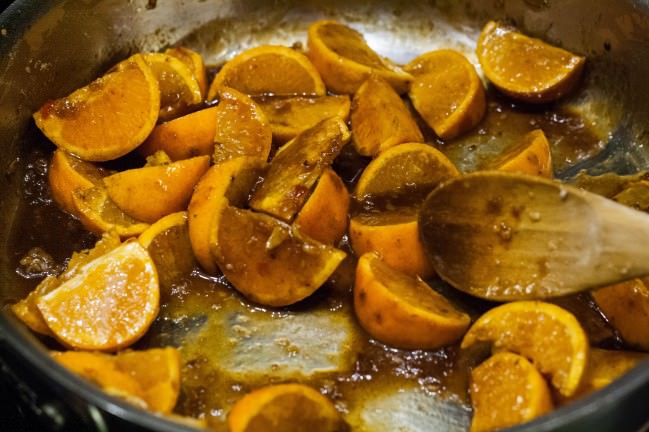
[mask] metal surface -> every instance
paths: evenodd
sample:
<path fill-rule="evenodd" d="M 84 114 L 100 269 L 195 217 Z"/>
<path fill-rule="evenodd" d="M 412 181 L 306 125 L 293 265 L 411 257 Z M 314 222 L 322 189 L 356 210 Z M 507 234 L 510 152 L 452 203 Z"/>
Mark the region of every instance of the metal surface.
<path fill-rule="evenodd" d="M 22 0 L 13 4 L 0 17 L 0 172 L 0 219 L 0 299 L 12 299 L 9 240 L 25 168 L 20 160 L 32 138 L 31 113 L 48 99 L 61 96 L 82 85 L 131 52 L 158 49 L 180 40 L 205 54 L 209 64 L 222 62 L 243 48 L 261 43 L 304 43 L 307 23 L 320 17 L 333 17 L 349 23 L 365 34 L 371 46 L 384 55 L 402 63 L 420 53 L 442 46 L 459 49 L 472 56 L 475 36 L 486 19 L 504 19 L 515 23 L 527 32 L 588 56 L 588 70 L 583 92 L 569 102 L 597 123 L 598 132 L 607 142 L 605 150 L 596 157 L 567 167 L 561 174 L 565 178 L 584 168 L 594 173 L 613 170 L 623 174 L 649 167 L 649 89 L 644 81 L 649 74 L 649 7 L 645 1 L 531 0 L 458 1 L 266 0 L 192 0 L 166 1 L 144 0 L 60 0 L 45 2 Z M 100 428 L 120 429 L 119 420 L 150 430 L 178 430 L 182 428 L 109 397 L 56 365 L 47 355 L 43 345 L 5 313 L 0 314 L 0 328 L 6 368 L 31 388 L 53 388 L 54 398 L 36 402 L 36 411 L 54 400 L 69 399 L 68 413 Z M 649 364 L 645 363 L 604 390 L 532 423 L 514 429 L 518 431 L 585 430 L 633 430 L 645 422 L 645 402 L 649 396 Z M 421 414 L 419 394 L 402 394 L 395 401 L 367 400 L 368 412 L 376 414 L 365 423 L 395 430 L 406 422 L 411 430 L 460 430 L 467 424 L 468 412 L 439 403 L 425 409 L 437 413 L 429 422 Z M 381 415 L 397 406 L 407 407 L 391 416 Z M 32 372 L 27 380 L 25 369 Z"/>

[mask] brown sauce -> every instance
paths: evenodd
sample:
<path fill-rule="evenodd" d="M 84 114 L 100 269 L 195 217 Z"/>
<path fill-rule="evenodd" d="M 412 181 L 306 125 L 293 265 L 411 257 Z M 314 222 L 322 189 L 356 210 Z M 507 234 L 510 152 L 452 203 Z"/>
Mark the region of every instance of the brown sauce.
<path fill-rule="evenodd" d="M 250 304 L 231 288 L 224 278 L 208 276 L 196 268 L 162 293 L 163 303 L 158 317 L 146 336 L 133 348 L 143 348 L 170 345 L 180 347 L 183 360 L 182 376 L 183 384 L 177 410 L 181 414 L 206 418 L 215 430 L 225 430 L 224 419 L 232 403 L 254 387 L 269 383 L 299 380 L 313 385 L 331 398 L 352 421 L 366 402 L 398 390 L 412 389 L 466 406 L 467 364 L 473 363 L 470 358 L 459 358 L 457 346 L 431 351 L 409 351 L 390 348 L 368 338 L 354 318 L 351 296 L 355 260 L 352 256 L 342 264 L 329 283 L 309 298 L 291 307 L 272 310 Z M 481 124 L 467 136 L 447 143 L 437 140 L 433 144 L 444 153 L 464 172 L 485 168 L 531 129 L 542 128 L 548 136 L 557 173 L 600 152 L 604 144 L 589 130 L 588 124 L 576 114 L 552 107 L 519 107 L 490 92 L 488 114 Z M 34 247 L 39 247 L 51 256 L 51 271 L 56 273 L 73 251 L 92 246 L 97 237 L 85 231 L 78 221 L 61 211 L 51 200 L 47 184 L 47 162 L 53 146 L 40 137 L 27 145 L 21 204 L 8 248 L 15 272 L 13 291 L 4 296 L 5 304 L 24 297 L 40 280 L 42 274 L 29 273 L 19 261 Z M 588 299 L 583 296 L 563 300 L 584 324 L 594 344 L 620 347 L 620 341 Z M 368 159 L 359 157 L 348 144 L 333 165 L 351 190 Z M 430 283 L 475 317 L 491 305 L 457 292 L 434 278 Z M 375 204 L 380 209 L 412 205 L 413 194 L 421 201 L 424 195 L 407 191 L 402 197 L 389 197 L 389 202 Z M 369 210 L 358 203 L 355 213 Z M 350 251 L 344 240 L 341 248 Z"/>

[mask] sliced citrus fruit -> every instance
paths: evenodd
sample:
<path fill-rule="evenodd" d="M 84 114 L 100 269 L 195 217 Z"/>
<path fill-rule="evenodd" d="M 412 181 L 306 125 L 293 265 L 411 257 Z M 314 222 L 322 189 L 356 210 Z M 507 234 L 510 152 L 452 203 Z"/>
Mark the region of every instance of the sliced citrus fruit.
<path fill-rule="evenodd" d="M 619 333 L 622 338 L 631 346 L 644 350 L 649 350 L 649 289 L 645 281 L 640 278 L 591 291 L 591 295 L 608 321 Z"/>
<path fill-rule="evenodd" d="M 400 94 L 405 93 L 413 77 L 387 59 L 381 57 L 368 46 L 363 36 L 357 31 L 336 21 L 328 20 L 321 20 L 310 24 L 308 31 L 308 56 L 320 73 L 328 89 L 339 94 L 354 94 L 365 80 L 372 74 L 377 74 L 383 78 Z"/>
<path fill-rule="evenodd" d="M 388 149 L 381 153 L 369 163 L 359 178 L 355 191 L 356 198 L 361 201 L 370 201 L 380 199 L 399 200 L 414 204 L 420 204 L 429 192 L 442 182 L 459 175 L 459 171 L 451 161 L 439 151 L 430 145 L 418 143 L 405 143 Z"/>
<path fill-rule="evenodd" d="M 118 370 L 125 372 L 135 379 L 141 391 L 142 397 L 151 411 L 167 414 L 171 413 L 176 404 L 180 389 L 180 354 L 177 349 L 170 347 L 165 348 L 155 348 L 142 351 L 126 351 L 118 353 L 115 357 L 115 364 Z"/>
<path fill-rule="evenodd" d="M 185 47 L 179 46 L 181 47 L 173 47 L 165 50 L 165 54 L 177 58 L 190 68 L 196 79 L 203 98 L 206 96 L 207 90 L 207 76 L 204 61 L 201 55 L 197 52 Z"/>
<path fill-rule="evenodd" d="M 158 151 L 163 151 L 174 161 L 205 155 L 212 155 L 214 148 L 214 140 L 217 124 L 217 107 L 210 107 L 169 121 L 156 126 L 146 140 L 138 149 L 139 153 L 145 156 L 151 155 Z"/>
<path fill-rule="evenodd" d="M 484 27 L 479 37 L 476 52 L 485 76 L 500 90 L 511 97 L 530 103 L 546 103 L 557 99 L 570 92 L 579 82 L 585 62 L 585 58 L 546 43 L 541 40 L 523 35 L 510 26 L 490 21 Z"/>
<path fill-rule="evenodd" d="M 317 70 L 308 58 L 300 52 L 291 48 L 277 45 L 263 45 L 243 51 L 225 64 L 215 77 L 210 86 L 207 99 L 214 100 L 220 88 L 224 86 L 233 88 L 245 94 L 254 96 L 267 94 L 280 95 L 324 95 L 326 91 L 324 84 Z"/>
<path fill-rule="evenodd" d="M 509 172 L 515 172 L 549 178 L 553 176 L 552 162 L 549 142 L 542 130 L 536 129 L 525 135 L 522 140 L 501 158 L 505 162 L 497 162 L 496 165 L 498 170 Z"/>
<path fill-rule="evenodd" d="M 108 195 L 113 202 L 124 212 L 135 219 L 148 223 L 153 223 L 165 215 L 185 209 L 190 199 L 195 185 L 209 167 L 209 156 L 199 156 L 194 158 L 182 160 L 165 165 L 131 169 L 108 176 L 103 179 Z"/>
<path fill-rule="evenodd" d="M 66 97 L 45 103 L 34 115 L 36 124 L 50 140 L 60 148 L 87 161 L 103 161 L 115 159 L 131 151 L 143 142 L 156 124 L 160 107 L 160 92 L 157 80 L 151 69 L 139 53 L 115 66 L 113 71 L 99 78 L 90 84 L 77 90 Z"/>
<path fill-rule="evenodd" d="M 385 80 L 376 75 L 372 75 L 363 83 L 355 94 L 352 102 L 351 117 L 352 141 L 358 153 L 367 156 L 373 156 L 380 152 L 397 144 L 412 142 L 423 142 L 423 136 L 409 110 L 401 98 Z"/>
<path fill-rule="evenodd" d="M 279 384 L 259 388 L 247 394 L 234 405 L 228 415 L 228 427 L 230 432 L 300 432 L 304 431 L 317 432 L 342 432 L 349 429 L 331 401 L 314 389 L 306 385 L 300 384 Z"/>
<path fill-rule="evenodd" d="M 408 349 L 434 349 L 449 345 L 460 340 L 470 324 L 470 317 L 456 308 L 445 298 L 435 291 L 422 280 L 398 271 L 385 264 L 377 253 L 366 253 L 360 257 L 357 265 L 354 289 L 354 310 L 361 325 L 372 337 L 391 346 Z"/>
<path fill-rule="evenodd" d="M 159 306 L 159 290 L 157 273 L 153 262 L 145 249 L 137 242 L 128 242 L 83 266 L 74 277 L 66 281 L 54 290 L 38 298 L 36 304 L 51 331 L 64 345 L 77 349 L 109 351 L 126 347 L 140 338 L 146 331 L 157 315 Z"/>
<path fill-rule="evenodd" d="M 145 60 L 158 80 L 160 92 L 160 105 L 159 120 L 166 121 L 187 113 L 192 107 L 200 104 L 203 100 L 199 84 L 191 68 L 182 61 L 175 57 L 161 53 L 147 53 L 143 55 Z"/>
<path fill-rule="evenodd" d="M 248 158 L 242 157 L 222 162 L 209 168 L 205 174 L 197 184 L 192 195 L 188 208 L 188 226 L 191 245 L 195 256 L 201 267 L 213 275 L 219 271 L 211 256 L 209 235 L 213 223 L 217 223 L 223 207 L 229 204 L 243 206 L 250 191 L 257 181 L 265 164 L 257 158 Z"/>
<path fill-rule="evenodd" d="M 98 386 L 111 395 L 116 396 L 131 402 L 143 408 L 147 408 L 147 404 L 144 399 L 140 386 L 136 379 L 128 373 L 117 368 L 115 362 L 115 356 L 107 354 L 95 352 L 71 351 L 60 352 L 56 351 L 50 353 L 52 357 L 59 363 L 76 374 Z"/>
<path fill-rule="evenodd" d="M 180 385 L 180 357 L 178 351 L 174 348 L 156 348 L 140 351 L 124 351 L 114 355 L 95 352 L 70 351 L 64 352 L 51 352 L 52 357 L 67 368 L 99 386 L 109 393 L 132 401 L 134 400 L 152 411 L 165 414 L 171 413 L 177 401 Z"/>
<path fill-rule="evenodd" d="M 350 202 L 349 193 L 342 180 L 331 168 L 326 168 L 319 178 L 313 191 L 297 215 L 293 224 L 302 233 L 322 243 L 333 245 L 340 241 L 346 230 L 347 224 L 347 216 Z"/>
<path fill-rule="evenodd" d="M 355 254 L 359 256 L 369 252 L 378 252 L 386 264 L 397 270 L 410 275 L 428 278 L 434 274 L 434 270 L 426 254 L 419 236 L 418 221 L 418 211 L 413 208 L 401 208 L 397 210 L 373 213 L 359 214 L 352 217 L 349 224 L 349 235 L 352 248 Z"/>
<path fill-rule="evenodd" d="M 122 238 L 126 238 L 136 236 L 140 234 L 149 227 L 149 224 L 134 219 L 125 213 L 109 198 L 105 187 L 101 186 L 83 190 L 76 190 L 73 194 L 73 203 L 75 208 L 75 212 L 86 229 L 98 234 L 114 231 Z"/>
<path fill-rule="evenodd" d="M 619 378 L 643 361 L 647 359 L 647 353 L 619 350 L 608 350 L 591 347 L 589 356 L 588 365 L 580 387 L 577 392 L 571 398 L 561 398 L 559 402 L 564 403 L 572 401 L 577 398 L 582 397 L 603 388 Z"/>
<path fill-rule="evenodd" d="M 235 288 L 247 298 L 259 304 L 276 307 L 293 304 L 309 296 L 325 283 L 346 256 L 344 252 L 301 235 L 298 230 L 271 216 L 237 208 L 232 206 L 225 206 L 222 210 L 217 222 L 212 224 L 210 239 L 212 257 L 228 280 Z"/>
<path fill-rule="evenodd" d="M 57 149 L 53 154 L 48 171 L 48 180 L 52 197 L 57 204 L 64 210 L 74 215 L 75 209 L 73 202 L 73 192 L 76 190 L 84 190 L 102 184 L 102 178 L 111 172 L 99 167 L 92 163 L 83 161 L 77 157 L 73 156 L 61 149 Z"/>
<path fill-rule="evenodd" d="M 326 95 L 328 96 L 262 96 L 253 98 L 269 119 L 273 135 L 273 140 L 280 143 L 287 142 L 302 132 L 312 127 L 324 118 L 338 116 L 346 122 L 349 116 L 351 102 L 348 96 Z"/>
<path fill-rule="evenodd" d="M 283 146 L 270 163 L 269 169 L 261 185 L 255 190 L 250 201 L 250 207 L 258 211 L 262 211 L 279 218 L 284 221 L 290 222 L 303 205 L 321 174 L 333 161 L 350 138 L 350 134 L 344 121 L 337 117 L 331 117 L 320 122 L 311 128 L 303 132 Z"/>
<path fill-rule="evenodd" d="M 75 276 L 85 264 L 117 248 L 121 243 L 120 237 L 114 232 L 110 232 L 102 235 L 93 248 L 91 249 L 74 252 L 68 261 L 64 272 L 57 276 L 48 276 L 39 283 L 35 289 L 30 292 L 26 298 L 12 305 L 12 310 L 16 316 L 33 330 L 38 333 L 53 336 L 36 304 L 37 299 L 59 287 L 64 282 Z"/>
<path fill-rule="evenodd" d="M 245 156 L 255 157 L 265 162 L 268 158 L 272 143 L 272 130 L 266 116 L 257 104 L 249 97 L 236 90 L 226 87 L 222 87 L 218 89 L 219 102 L 216 113 L 217 123 L 216 132 L 214 136 L 214 159 L 215 163 L 236 157 Z"/>
<path fill-rule="evenodd" d="M 531 360 L 541 373 L 549 376 L 554 387 L 564 396 L 571 396 L 577 390 L 586 369 L 589 347 L 586 334 L 577 319 L 571 313 L 556 305 L 538 301 L 518 301 L 497 306 L 484 314 L 473 324 L 463 339 L 461 347 L 466 348 L 478 342 L 491 342 L 495 351 L 510 351 L 521 355 Z"/>
<path fill-rule="evenodd" d="M 169 214 L 153 224 L 138 237 L 138 241 L 147 249 L 157 269 L 161 290 L 164 294 L 169 294 L 174 283 L 190 274 L 196 264 L 189 237 L 186 211 Z"/>
<path fill-rule="evenodd" d="M 473 65 L 461 53 L 451 50 L 439 50 L 426 53 L 418 57 L 408 64 L 405 69 L 414 75 L 414 79 L 409 90 L 409 95 L 414 107 L 440 138 L 445 139 L 452 139 L 475 127 L 484 116 L 486 108 L 486 97 L 482 83 Z"/>
<path fill-rule="evenodd" d="M 553 407 L 552 397 L 547 383 L 537 368 L 524 357 L 513 353 L 501 352 L 493 355 L 471 371 L 471 382 L 469 391 L 473 408 L 473 415 L 470 432 L 484 432 L 498 430 L 524 423 L 551 411 Z"/>

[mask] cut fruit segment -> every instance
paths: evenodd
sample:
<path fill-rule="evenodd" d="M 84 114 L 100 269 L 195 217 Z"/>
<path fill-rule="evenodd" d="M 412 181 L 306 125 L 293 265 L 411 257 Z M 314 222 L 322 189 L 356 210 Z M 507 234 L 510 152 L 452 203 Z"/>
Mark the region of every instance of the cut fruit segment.
<path fill-rule="evenodd" d="M 344 252 L 302 236 L 296 229 L 270 216 L 225 205 L 217 222 L 212 224 L 210 239 L 212 256 L 223 273 L 236 289 L 249 299 L 259 304 L 276 307 L 293 304 L 309 296 L 323 284 L 346 256 Z"/>
<path fill-rule="evenodd" d="M 357 31 L 338 22 L 329 20 L 321 20 L 310 24 L 308 31 L 308 39 L 309 57 L 320 73 L 329 90 L 339 94 L 354 94 L 370 75 L 375 74 L 380 76 L 384 79 L 400 94 L 405 93 L 413 76 L 404 71 L 387 59 L 381 57 L 368 46 L 363 36 Z"/>
<path fill-rule="evenodd" d="M 146 157 L 158 151 L 163 151 L 174 161 L 205 155 L 212 156 L 214 149 L 214 141 L 217 125 L 217 107 L 210 107 L 172 120 L 156 126 L 145 142 L 138 149 L 139 153 Z"/>
<path fill-rule="evenodd" d="M 519 173 L 549 178 L 553 176 L 552 162 L 549 142 L 542 130 L 536 129 L 525 135 L 519 144 L 502 157 L 503 162 L 497 162 L 496 165 L 498 170 L 502 171 Z"/>
<path fill-rule="evenodd" d="M 99 386 L 108 393 L 123 398 L 140 406 L 145 405 L 149 410 L 160 413 L 167 414 L 171 413 L 176 403 L 180 387 L 180 357 L 177 349 L 170 348 L 156 348 L 143 351 L 125 351 L 114 355 L 92 352 L 69 351 L 65 352 L 51 352 L 51 356 L 58 362 L 75 373 Z"/>
<path fill-rule="evenodd" d="M 180 46 L 182 47 L 173 47 L 165 50 L 165 54 L 177 58 L 190 68 L 196 79 L 203 98 L 206 96 L 207 90 L 207 76 L 203 58 L 200 54 L 188 48 Z"/>
<path fill-rule="evenodd" d="M 312 127 L 323 119 L 335 116 L 339 117 L 344 121 L 348 120 L 351 102 L 348 96 L 295 96 L 291 97 L 273 96 L 263 96 L 253 98 L 269 119 L 273 135 L 273 140 L 280 143 L 287 142 L 302 132 Z"/>
<path fill-rule="evenodd" d="M 76 190 L 73 194 L 73 203 L 75 208 L 75 212 L 86 229 L 95 233 L 100 234 L 112 231 L 116 232 L 120 237 L 125 238 L 131 237 L 139 235 L 150 226 L 149 224 L 133 219 L 121 210 L 108 196 L 107 190 L 103 187 L 94 187 L 84 190 Z"/>
<path fill-rule="evenodd" d="M 420 279 L 395 270 L 383 262 L 377 253 L 368 253 L 361 256 L 357 265 L 354 292 L 354 308 L 358 319 L 363 328 L 374 338 L 391 346 L 408 349 L 434 349 L 449 345 L 461 339 L 470 324 L 470 317 L 457 309 L 445 298 Z"/>
<path fill-rule="evenodd" d="M 361 175 L 356 186 L 355 195 L 359 201 L 373 201 L 375 205 L 377 200 L 401 201 L 407 204 L 420 204 L 430 191 L 444 181 L 459 175 L 459 171 L 449 159 L 433 147 L 427 144 L 413 143 L 406 143 L 387 149 L 370 162 Z"/>
<path fill-rule="evenodd" d="M 649 289 L 645 281 L 640 279 L 633 280 L 591 291 L 591 295 L 608 321 L 619 333 L 626 343 L 643 350 L 649 350 Z"/>
<path fill-rule="evenodd" d="M 424 138 L 408 108 L 400 97 L 386 81 L 378 76 L 372 75 L 360 87 L 354 96 L 351 113 L 352 142 L 358 153 L 365 156 L 372 156 L 395 145 L 410 142 L 423 142 Z"/>
<path fill-rule="evenodd" d="M 260 159 L 243 157 L 226 161 L 210 167 L 195 187 L 188 208 L 188 226 L 191 245 L 195 256 L 201 267 L 211 274 L 217 274 L 218 268 L 211 257 L 209 233 L 212 229 L 212 224 L 217 223 L 224 206 L 231 204 L 237 206 L 245 206 L 248 195 L 259 178 L 265 165 Z"/>
<path fill-rule="evenodd" d="M 87 161 L 103 161 L 115 159 L 130 152 L 143 142 L 156 124 L 160 107 L 160 91 L 157 79 L 141 55 L 137 54 L 115 66 L 114 70 L 99 78 L 90 84 L 77 90 L 66 97 L 45 103 L 33 116 L 39 129 L 58 147 Z"/>
<path fill-rule="evenodd" d="M 471 377 L 470 394 L 473 407 L 473 415 L 470 432 L 484 432 L 502 429 L 524 423 L 549 412 L 553 409 L 553 404 L 550 391 L 545 380 L 533 364 L 523 357 L 514 353 L 501 352 L 494 355 L 472 370 Z"/>
<path fill-rule="evenodd" d="M 560 98 L 575 88 L 580 79 L 585 62 L 585 58 L 548 44 L 539 39 L 532 38 L 519 33 L 512 27 L 491 21 L 483 28 L 478 41 L 476 52 L 486 77 L 502 92 L 514 98 L 531 103 L 546 103 Z"/>
<path fill-rule="evenodd" d="M 190 274 L 196 264 L 190 241 L 187 220 L 187 212 L 182 211 L 165 216 L 152 225 L 138 237 L 138 241 L 147 249 L 157 269 L 161 291 L 165 294 L 169 294 L 173 284 Z"/>
<path fill-rule="evenodd" d="M 159 119 L 163 121 L 169 120 L 187 113 L 192 107 L 201 103 L 203 99 L 198 82 L 192 70 L 184 62 L 173 56 L 161 53 L 147 53 L 143 55 L 146 62 L 151 68 L 158 81 L 160 92 L 160 108 Z"/>
<path fill-rule="evenodd" d="M 484 116 L 486 108 L 486 97 L 482 83 L 474 67 L 461 53 L 450 50 L 439 50 L 426 53 L 418 57 L 404 68 L 415 76 L 409 91 L 409 95 L 414 107 L 440 138 L 445 139 L 452 139 L 475 127 Z"/>
<path fill-rule="evenodd" d="M 73 201 L 73 192 L 77 190 L 83 190 L 102 185 L 102 178 L 111 173 L 108 170 L 98 167 L 92 163 L 83 161 L 76 157 L 69 154 L 61 149 L 57 149 L 54 153 L 48 169 L 48 180 L 52 197 L 57 204 L 64 210 L 75 215 L 75 207 Z"/>
<path fill-rule="evenodd" d="M 111 351 L 126 347 L 138 340 L 146 331 L 157 315 L 159 307 L 159 290 L 157 273 L 153 262 L 145 249 L 137 242 L 128 242 L 83 266 L 74 277 L 66 281 L 56 289 L 36 299 L 37 306 L 48 326 L 57 339 L 66 346 L 77 349 Z"/>
<path fill-rule="evenodd" d="M 42 280 L 35 289 L 30 292 L 26 298 L 12 305 L 11 309 L 18 318 L 35 332 L 49 336 L 53 336 L 36 304 L 37 299 L 59 287 L 64 282 L 76 275 L 84 265 L 97 258 L 117 248 L 121 243 L 119 236 L 113 231 L 102 236 L 92 249 L 74 252 L 67 264 L 64 272 L 58 276 L 49 276 Z"/>
<path fill-rule="evenodd" d="M 313 187 L 324 170 L 329 167 L 342 148 L 350 140 L 350 134 L 344 122 L 338 116 L 324 120 L 302 133 L 282 147 L 272 160 L 269 170 L 261 186 L 256 189 L 250 201 L 250 207 L 277 217 L 286 222 L 290 222 L 306 201 Z"/>
<path fill-rule="evenodd" d="M 226 63 L 217 74 L 210 86 L 207 99 L 213 101 L 221 87 L 231 87 L 245 94 L 253 96 L 272 94 L 273 95 L 324 95 L 326 91 L 324 84 L 318 72 L 307 56 L 298 51 L 288 47 L 273 45 L 264 45 L 244 51 Z"/>
<path fill-rule="evenodd" d="M 194 158 L 183 160 L 160 166 L 151 166 L 128 170 L 114 174 L 103 179 L 109 197 L 116 205 L 128 215 L 138 220 L 149 223 L 153 223 L 162 217 L 174 212 L 185 210 L 190 199 L 195 185 L 209 167 L 209 156 L 200 156 Z"/>
<path fill-rule="evenodd" d="M 564 396 L 572 396 L 578 388 L 586 368 L 589 351 L 587 336 L 577 319 L 569 312 L 554 304 L 537 301 L 519 301 L 501 305 L 490 310 L 481 316 L 472 326 L 463 339 L 461 347 L 467 348 L 478 342 L 491 342 L 494 351 L 510 351 L 521 355 L 531 360 L 541 373 L 549 376 L 554 387 Z"/>
<path fill-rule="evenodd" d="M 351 217 L 349 228 L 349 235 L 352 248 L 358 257 L 369 252 L 378 252 L 386 264 L 395 269 L 409 275 L 427 278 L 434 274 L 434 270 L 425 252 L 419 236 L 418 221 L 418 213 L 416 209 L 402 209 L 386 212 L 362 214 Z"/>
<path fill-rule="evenodd" d="M 325 244 L 334 245 L 340 241 L 345 232 L 347 225 L 347 218 L 350 201 L 349 193 L 343 182 L 333 169 L 327 167 L 320 177 L 312 193 L 297 215 L 293 224 L 299 231 L 311 238 Z"/>
<path fill-rule="evenodd" d="M 220 87 L 218 91 L 219 101 L 216 113 L 216 132 L 214 136 L 214 163 L 237 157 L 248 156 L 259 158 L 263 163 L 267 161 L 272 145 L 272 130 L 266 116 L 257 104 L 249 97 L 232 88 Z"/>
<path fill-rule="evenodd" d="M 306 385 L 300 384 L 280 384 L 260 388 L 251 392 L 238 401 L 232 408 L 228 416 L 228 427 L 230 432 L 300 432 L 304 431 L 315 432 L 343 432 L 349 429 L 331 401 L 314 389 Z"/>

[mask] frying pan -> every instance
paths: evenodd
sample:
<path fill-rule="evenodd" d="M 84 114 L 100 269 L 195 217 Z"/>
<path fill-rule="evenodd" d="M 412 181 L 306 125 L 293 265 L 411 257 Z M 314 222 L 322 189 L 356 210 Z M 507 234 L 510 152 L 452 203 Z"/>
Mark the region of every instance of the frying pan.
<path fill-rule="evenodd" d="M 125 0 L 53 0 L 46 2 L 18 0 L 0 15 L 0 148 L 0 199 L 0 300 L 5 305 L 25 295 L 17 285 L 16 261 L 26 250 L 15 250 L 15 228 L 20 222 L 20 206 L 25 176 L 30 176 L 38 166 L 28 164 L 29 155 L 44 142 L 31 121 L 31 114 L 46 100 L 64 95 L 93 79 L 117 61 L 136 51 L 154 51 L 179 42 L 204 54 L 208 64 L 219 64 L 241 50 L 262 43 L 292 44 L 297 41 L 304 42 L 308 22 L 325 17 L 338 19 L 360 30 L 374 49 L 397 62 L 406 62 L 419 53 L 442 47 L 457 48 L 473 58 L 473 44 L 482 25 L 490 18 L 512 22 L 529 34 L 537 36 L 589 57 L 583 90 L 568 102 L 592 120 L 602 141 L 601 149 L 561 168 L 558 176 L 568 179 L 582 169 L 594 174 L 610 171 L 625 174 L 649 168 L 649 85 L 649 3 L 645 1 L 615 0 L 493 0 L 424 1 L 300 0 Z M 192 430 L 137 409 L 104 393 L 64 370 L 47 356 L 47 342 L 33 336 L 4 309 L 0 314 L 0 368 L 3 376 L 45 430 Z M 607 388 L 533 422 L 513 429 L 519 431 L 637 430 L 648 419 L 646 404 L 649 397 L 649 363 L 643 363 Z M 375 422 L 371 430 L 462 430 L 468 425 L 470 414 L 463 404 L 440 400 L 432 394 L 423 407 L 420 400 L 400 400 L 390 405 L 374 405 Z M 39 240 L 24 233 L 20 245 L 37 245 Z"/>

